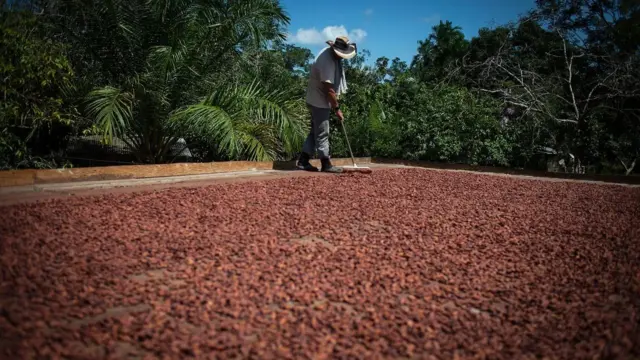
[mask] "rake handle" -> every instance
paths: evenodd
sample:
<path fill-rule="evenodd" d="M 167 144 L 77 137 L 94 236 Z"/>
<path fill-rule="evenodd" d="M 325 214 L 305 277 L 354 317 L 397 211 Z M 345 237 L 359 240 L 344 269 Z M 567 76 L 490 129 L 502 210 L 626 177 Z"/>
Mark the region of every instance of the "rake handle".
<path fill-rule="evenodd" d="M 346 139 L 349 151 L 352 161 L 354 167 L 358 167 L 357 166 L 355 163 L 355 161 L 347 134 L 346 129 L 344 125 L 344 119 L 341 121 L 340 122 L 341 126 Z"/>

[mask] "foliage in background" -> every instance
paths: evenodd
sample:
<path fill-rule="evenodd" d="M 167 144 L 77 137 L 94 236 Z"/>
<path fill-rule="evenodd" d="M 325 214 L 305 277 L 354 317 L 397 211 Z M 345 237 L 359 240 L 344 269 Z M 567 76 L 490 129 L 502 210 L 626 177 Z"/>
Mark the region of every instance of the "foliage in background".
<path fill-rule="evenodd" d="M 245 0 L 234 2 L 215 2 L 208 4 L 197 1 L 120 1 L 92 2 L 89 7 L 78 8 L 74 0 L 47 1 L 45 8 L 51 16 L 51 28 L 63 39 L 80 48 L 75 57 L 83 76 L 97 85 L 86 96 L 84 113 L 93 120 L 105 143 L 110 144 L 115 136 L 125 142 L 141 163 L 155 163 L 171 161 L 170 151 L 181 138 L 200 137 L 199 145 L 214 148 L 219 158 L 234 159 L 240 158 L 268 160 L 293 151 L 292 144 L 299 143 L 300 134 L 298 114 L 282 110 L 282 98 L 272 91 L 264 95 L 254 84 L 243 90 L 229 90 L 241 86 L 242 74 L 230 72 L 235 63 L 248 63 L 245 50 L 264 49 L 266 41 L 281 40 L 284 36 L 281 28 L 290 20 L 277 1 L 267 0 Z"/>
<path fill-rule="evenodd" d="M 476 165 L 508 165 L 509 145 L 506 132 L 501 126 L 499 119 L 499 109 L 497 102 L 487 98 L 475 96 L 465 88 L 444 86 L 433 89 L 420 89 L 418 96 L 417 106 L 410 111 L 404 122 L 404 146 L 411 150 L 406 154 L 409 159 L 466 163 Z"/>
<path fill-rule="evenodd" d="M 35 24 L 33 15 L 20 13 L 10 18 L 3 13 L 0 25 L 0 82 L 0 157 L 0 168 L 47 167 L 56 165 L 52 153 L 61 150 L 65 145 L 65 138 L 77 115 L 74 108 L 65 103 L 65 98 L 71 88 L 74 74 L 70 64 L 65 55 L 65 47 L 50 40 L 45 40 L 33 35 L 32 30 Z"/>
<path fill-rule="evenodd" d="M 233 159 L 240 158 L 256 161 L 268 161 L 282 158 L 283 155 L 295 153 L 302 145 L 306 129 L 300 120 L 300 103 L 297 98 L 283 92 L 265 92 L 256 82 L 246 87 L 220 90 L 215 90 L 200 103 L 188 106 L 174 114 L 172 121 L 179 128 L 186 128 L 184 133 L 196 133 L 204 136 L 222 157 Z"/>

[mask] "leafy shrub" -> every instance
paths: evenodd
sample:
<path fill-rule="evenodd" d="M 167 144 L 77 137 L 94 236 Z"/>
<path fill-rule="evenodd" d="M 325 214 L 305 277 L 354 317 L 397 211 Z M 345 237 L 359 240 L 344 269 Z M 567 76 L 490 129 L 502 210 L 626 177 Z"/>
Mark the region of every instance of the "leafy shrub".
<path fill-rule="evenodd" d="M 455 87 L 441 87 L 432 89 L 426 88 L 421 89 L 412 108 L 407 110 L 407 115 L 403 123 L 403 146 L 405 158 L 418 160 L 439 161 L 489 165 L 506 165 L 510 148 L 507 139 L 503 133 L 499 119 L 499 105 L 489 99 L 476 97 L 469 91 L 463 88 Z"/>
<path fill-rule="evenodd" d="M 61 45 L 31 37 L 23 29 L 0 25 L 0 79 L 0 96 L 3 100 L 0 104 L 0 135 L 2 139 L 0 148 L 3 167 L 11 167 L 24 166 L 25 159 L 36 149 L 36 155 L 48 155 L 64 146 L 64 136 L 72 122 L 76 110 L 64 104 L 64 92 L 70 88 L 73 72 Z M 28 19 L 17 26 L 26 26 L 30 23 Z"/>

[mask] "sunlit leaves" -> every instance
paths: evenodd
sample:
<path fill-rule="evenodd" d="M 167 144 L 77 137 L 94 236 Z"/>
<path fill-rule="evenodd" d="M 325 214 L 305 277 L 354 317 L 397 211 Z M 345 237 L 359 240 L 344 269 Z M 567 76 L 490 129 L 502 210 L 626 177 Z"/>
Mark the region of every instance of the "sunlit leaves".
<path fill-rule="evenodd" d="M 207 134 L 215 144 L 231 158 L 243 158 L 260 161 L 275 160 L 279 152 L 291 152 L 296 151 L 294 147 L 300 144 L 305 134 L 300 117 L 291 112 L 292 106 L 290 97 L 281 92 L 268 92 L 263 90 L 258 83 L 253 83 L 247 86 L 230 89 L 217 89 L 211 92 L 201 103 L 185 107 L 173 115 L 173 121 L 180 123 L 187 131 Z"/>
<path fill-rule="evenodd" d="M 98 127 L 102 132 L 107 143 L 111 143 L 114 137 L 126 131 L 131 123 L 132 117 L 133 96 L 129 93 L 113 87 L 104 87 L 106 88 L 97 89 L 88 94 L 86 110 L 89 116 L 94 117 Z"/>

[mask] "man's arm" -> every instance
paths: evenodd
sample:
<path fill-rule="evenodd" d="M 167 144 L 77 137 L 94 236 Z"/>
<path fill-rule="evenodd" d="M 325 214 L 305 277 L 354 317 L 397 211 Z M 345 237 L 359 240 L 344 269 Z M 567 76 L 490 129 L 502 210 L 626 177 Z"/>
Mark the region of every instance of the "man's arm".
<path fill-rule="evenodd" d="M 325 57 L 320 57 L 318 63 L 316 63 L 317 68 L 318 67 L 320 78 L 323 83 L 325 92 L 332 108 L 336 111 L 336 115 L 341 122 L 344 118 L 342 113 L 338 106 L 339 104 L 337 99 L 337 95 L 334 89 L 333 85 L 336 75 L 335 73 L 336 69 L 336 65 L 332 58 Z"/>
<path fill-rule="evenodd" d="M 323 82 L 326 93 L 332 108 L 336 108 L 339 104 L 338 105 L 337 95 L 334 89 L 333 84 L 327 82 Z"/>
<path fill-rule="evenodd" d="M 338 106 L 337 95 L 333 87 L 334 82 L 336 77 L 336 65 L 331 53 L 324 53 L 319 57 L 317 62 L 315 65 L 319 73 L 320 80 L 323 84 L 326 96 L 327 96 L 330 103 L 331 107 L 335 109 Z M 331 52 L 333 50 L 329 49 L 327 51 Z"/>
<path fill-rule="evenodd" d="M 323 82 L 331 107 L 335 110 L 337 118 L 342 122 L 344 119 L 344 117 L 342 112 L 339 108 L 339 104 L 337 99 L 337 95 L 331 83 Z"/>

